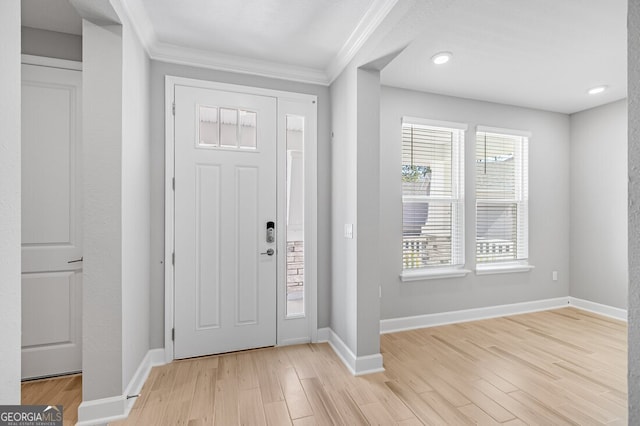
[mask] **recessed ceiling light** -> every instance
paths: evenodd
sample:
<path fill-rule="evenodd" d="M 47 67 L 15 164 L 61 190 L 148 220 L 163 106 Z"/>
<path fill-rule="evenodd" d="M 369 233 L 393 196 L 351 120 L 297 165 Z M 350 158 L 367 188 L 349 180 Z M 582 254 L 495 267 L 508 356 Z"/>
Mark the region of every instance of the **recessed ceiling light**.
<path fill-rule="evenodd" d="M 431 57 L 433 63 L 437 65 L 441 65 L 447 63 L 452 57 L 452 53 L 450 52 L 440 52 Z"/>
<path fill-rule="evenodd" d="M 592 95 L 599 94 L 607 90 L 608 86 L 604 85 L 601 86 L 593 87 L 586 92 L 590 95 Z"/>

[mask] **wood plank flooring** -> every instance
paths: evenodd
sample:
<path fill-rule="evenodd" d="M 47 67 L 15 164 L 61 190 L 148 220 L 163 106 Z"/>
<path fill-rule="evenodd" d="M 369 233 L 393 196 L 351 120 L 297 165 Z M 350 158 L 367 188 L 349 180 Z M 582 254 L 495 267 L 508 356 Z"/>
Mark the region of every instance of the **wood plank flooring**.
<path fill-rule="evenodd" d="M 128 418 L 114 425 L 334 425 L 392 425 L 538 424 L 543 425 L 627 425 L 626 348 L 626 323 L 571 308 L 555 310 L 383 335 L 380 340 L 386 372 L 358 377 L 352 377 L 327 344 L 306 345 L 272 348 L 179 361 L 153 369 Z"/>
<path fill-rule="evenodd" d="M 24 405 L 63 405 L 63 424 L 71 426 L 77 422 L 77 413 L 78 407 L 81 402 L 82 386 L 82 376 L 78 374 L 61 377 L 23 382 L 21 386 L 21 403 Z"/>

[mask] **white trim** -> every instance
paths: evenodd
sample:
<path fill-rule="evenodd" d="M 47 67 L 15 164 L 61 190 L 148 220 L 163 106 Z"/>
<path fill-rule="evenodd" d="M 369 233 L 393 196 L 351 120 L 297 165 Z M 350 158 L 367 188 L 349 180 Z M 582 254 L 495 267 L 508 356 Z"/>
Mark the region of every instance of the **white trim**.
<path fill-rule="evenodd" d="M 380 322 L 380 329 L 382 334 L 429 327 L 493 318 L 511 315 L 527 313 L 561 308 L 569 305 L 569 297 L 559 297 L 561 298 L 546 299 L 534 301 L 511 304 L 438 313 L 382 320 Z"/>
<path fill-rule="evenodd" d="M 118 396 L 87 401 L 83 401 L 78 408 L 78 419 L 77 426 L 102 425 L 128 417 L 125 415 L 127 403 L 124 396 Z"/>
<path fill-rule="evenodd" d="M 204 80 L 166 75 L 165 78 L 165 88 L 172 88 L 177 85 L 191 87 L 226 91 L 231 92 L 266 96 L 294 100 L 310 100 L 317 97 L 314 95 L 270 89 L 265 88 L 217 82 L 217 81 Z M 171 101 L 166 105 L 168 108 L 168 112 L 172 117 L 171 105 Z"/>
<path fill-rule="evenodd" d="M 31 55 L 25 54 L 21 54 L 21 63 L 23 64 L 56 68 L 71 70 L 82 71 L 82 62 L 69 60 L 66 60 L 48 57 Z"/>
<path fill-rule="evenodd" d="M 151 59 L 171 63 L 267 77 L 327 86 L 331 84 L 341 73 L 398 2 L 398 0 L 374 0 L 367 10 L 362 18 L 336 55 L 324 70 L 290 65 L 244 57 L 236 56 L 159 42 L 152 24 L 147 13 L 138 1 L 126 0 L 121 0 L 122 8 L 148 54 Z"/>
<path fill-rule="evenodd" d="M 171 76 L 165 76 L 165 254 L 164 258 L 165 272 L 165 309 L 164 360 L 168 363 L 174 359 L 174 343 L 172 339 L 172 330 L 174 326 L 174 293 L 175 283 L 172 256 L 174 245 L 174 193 L 172 183 L 174 176 L 174 118 L 172 108 L 176 85 L 275 97 L 281 99 L 313 102 L 317 106 L 317 97 L 313 95 L 231 84 Z M 303 340 L 317 342 L 317 251 L 309 249 L 305 262 L 305 277 L 313 273 L 306 291 L 306 296 L 309 300 L 307 316 L 309 323 L 309 338 Z M 305 211 L 311 212 L 310 217 L 306 217 L 305 238 L 309 238 L 309 244 L 317 244 L 317 178 L 305 180 L 305 194 L 313 194 L 305 197 Z M 317 108 L 311 131 L 315 136 L 309 140 L 313 143 L 305 149 L 305 167 L 309 164 L 307 160 L 317 165 Z M 283 336 L 281 344 L 287 344 L 291 340 Z M 310 168 L 311 172 L 316 169 Z"/>
<path fill-rule="evenodd" d="M 163 349 L 153 349 L 148 351 L 134 374 L 123 395 L 87 401 L 83 401 L 78 408 L 78 425 L 82 426 L 106 424 L 110 422 L 127 418 L 132 407 L 135 402 L 135 398 L 126 399 L 128 395 L 135 395 L 139 393 L 148 377 L 152 367 L 164 364 L 164 353 Z"/>
<path fill-rule="evenodd" d="M 423 268 L 419 269 L 413 269 L 403 270 L 400 276 L 401 282 L 410 282 L 426 280 L 449 278 L 463 277 L 470 273 L 470 270 L 459 268 L 436 268 L 432 269 Z"/>
<path fill-rule="evenodd" d="M 509 273 L 528 272 L 535 268 L 535 266 L 526 264 L 477 264 L 475 271 L 476 275 L 485 275 L 498 274 Z"/>
<path fill-rule="evenodd" d="M 352 375 L 357 376 L 380 372 L 384 371 L 382 355 L 380 353 L 361 357 L 357 357 L 351 350 L 333 330 L 329 329 L 329 338 L 328 343 L 336 354 L 351 373 Z"/>
<path fill-rule="evenodd" d="M 129 22 L 133 28 L 146 52 L 150 55 L 150 47 L 157 43 L 157 35 L 142 3 L 142 2 L 135 0 L 120 0 L 120 3 L 125 14 Z"/>
<path fill-rule="evenodd" d="M 398 0 L 374 0 L 358 24 L 344 44 L 336 56 L 330 63 L 326 70 L 326 74 L 329 85 L 335 80 L 355 56 L 360 49 L 379 26 L 396 4 Z"/>
<path fill-rule="evenodd" d="M 479 125 L 476 128 L 476 132 L 480 132 L 496 134 L 502 135 L 517 136 L 531 138 L 533 132 L 529 131 L 519 130 L 494 127 Z"/>
<path fill-rule="evenodd" d="M 147 353 L 138 367 L 125 390 L 124 395 L 125 397 L 139 394 L 153 367 L 163 365 L 165 364 L 164 355 L 164 349 L 150 349 Z M 126 414 L 128 414 L 133 406 L 136 398 L 131 398 L 127 400 Z"/>
<path fill-rule="evenodd" d="M 330 334 L 331 330 L 328 326 L 323 328 L 318 328 L 316 334 L 317 338 L 316 343 L 324 343 L 329 341 Z"/>
<path fill-rule="evenodd" d="M 175 78 L 167 76 L 165 79 L 165 180 L 164 184 L 165 190 L 165 245 L 164 266 L 165 288 L 165 317 L 164 336 L 165 362 L 171 362 L 174 358 L 174 346 L 172 338 L 172 331 L 174 324 L 174 270 L 172 262 L 172 256 L 174 244 L 174 207 L 175 203 L 173 187 L 173 179 L 175 175 L 174 166 L 174 125 L 172 104 L 175 96 L 174 89 L 176 82 Z"/>
<path fill-rule="evenodd" d="M 431 269 L 423 268 L 418 269 L 411 269 L 403 270 L 400 276 L 401 282 L 410 282 L 427 280 L 438 279 L 463 277 L 472 271 L 466 269 L 458 268 L 435 268 Z"/>
<path fill-rule="evenodd" d="M 287 317 L 287 282 L 287 256 L 278 256 L 278 301 L 277 314 L 278 318 L 277 337 L 277 344 L 296 339 L 306 338 L 312 342 L 316 342 L 317 322 L 317 196 L 305 196 L 304 201 L 304 230 L 304 313 Z M 296 99 L 291 99 L 288 94 L 277 99 L 278 142 L 277 165 L 278 169 L 277 188 L 277 199 L 283 202 L 278 204 L 277 221 L 277 229 L 283 230 L 278 242 L 278 252 L 286 253 L 287 217 L 287 145 L 287 116 L 291 115 L 304 117 L 303 136 L 303 151 L 304 194 L 317 194 L 317 97 L 310 95 Z"/>
<path fill-rule="evenodd" d="M 327 86 L 329 82 L 325 73 L 320 70 L 289 65 L 208 51 L 162 43 L 154 43 L 149 50 L 149 55 L 151 59 L 170 63 L 237 73 L 255 75 L 270 78 L 280 79 Z"/>
<path fill-rule="evenodd" d="M 569 297 L 569 304 L 574 307 L 582 310 L 594 313 L 611 318 L 627 322 L 627 310 L 606 305 L 586 300 L 573 297 Z"/>
<path fill-rule="evenodd" d="M 402 116 L 402 124 L 422 125 L 427 126 L 446 129 L 448 130 L 452 129 L 466 131 L 468 130 L 468 124 L 464 123 L 447 121 L 441 120 L 435 120 L 409 116 Z"/>
<path fill-rule="evenodd" d="M 284 339 L 279 342 L 278 342 L 277 346 L 288 346 L 293 345 L 306 344 L 311 342 L 311 338 L 293 338 L 289 339 Z"/>

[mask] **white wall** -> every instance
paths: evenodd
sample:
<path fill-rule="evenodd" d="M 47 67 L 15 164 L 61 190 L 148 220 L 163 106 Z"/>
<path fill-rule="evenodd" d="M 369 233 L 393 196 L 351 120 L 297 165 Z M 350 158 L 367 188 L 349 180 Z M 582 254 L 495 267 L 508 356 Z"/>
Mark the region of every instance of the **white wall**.
<path fill-rule="evenodd" d="M 379 274 L 379 217 L 378 213 L 379 197 L 379 100 L 380 84 L 378 71 L 360 69 L 351 63 L 331 85 L 332 119 L 332 281 L 331 328 L 357 358 L 379 354 L 379 311 L 380 301 L 378 296 Z M 345 237 L 345 225 L 353 225 L 353 238 Z"/>
<path fill-rule="evenodd" d="M 21 187 L 21 93 L 20 24 L 21 18 L 20 1 L 2 1 L 0 5 L 0 94 L 0 127 L 2 134 L 0 141 L 0 321 L 1 326 L 0 366 L 0 405 L 20 404 L 21 348 Z"/>
<path fill-rule="evenodd" d="M 121 395 L 123 386 L 122 367 L 122 275 L 122 153 L 122 46 L 121 25 L 100 26 L 85 20 L 83 24 L 84 49 L 83 54 L 83 99 L 84 219 L 83 304 L 83 401 Z"/>
<path fill-rule="evenodd" d="M 330 326 L 355 355 L 357 348 L 357 298 L 358 294 L 357 283 L 357 238 L 359 234 L 357 223 L 357 69 L 348 67 L 330 86 L 331 100 L 331 127 L 332 131 L 331 150 L 332 183 L 331 192 L 331 248 L 332 266 L 331 317 Z M 344 238 L 344 224 L 353 224 L 353 239 Z"/>
<path fill-rule="evenodd" d="M 626 99 L 571 115 L 571 260 L 571 277 L 570 296 L 623 309 L 627 308 L 628 289 L 627 220 L 627 103 Z"/>
<path fill-rule="evenodd" d="M 149 60 L 120 3 L 116 1 L 98 3 L 92 2 L 80 4 L 85 19 L 83 23 L 83 99 L 84 205 L 85 246 L 83 308 L 83 402 L 79 409 L 79 420 L 91 420 L 102 415 L 90 401 L 122 396 L 149 349 L 150 217 L 149 86 Z M 109 415 L 123 414 L 121 405 L 110 407 Z M 118 23 L 108 24 L 113 18 L 114 13 L 120 18 Z"/>
<path fill-rule="evenodd" d="M 381 259 L 382 299 L 381 318 L 386 319 L 568 296 L 570 279 L 569 256 L 569 166 L 570 125 L 568 115 L 399 89 L 383 86 L 381 106 L 381 183 L 380 213 L 382 250 Z M 467 268 L 475 269 L 475 198 L 475 177 L 473 173 L 475 161 L 475 126 L 482 125 L 531 131 L 532 135 L 529 145 L 529 246 L 530 263 L 536 267 L 531 272 L 480 276 L 470 273 L 466 277 L 401 283 L 399 276 L 401 268 L 402 215 L 400 170 L 401 160 L 401 116 L 409 116 L 466 123 L 470 126 L 465 143 L 465 226 L 466 240 L 465 255 Z M 552 271 L 558 271 L 559 281 L 552 281 Z"/>
<path fill-rule="evenodd" d="M 628 124 L 628 161 L 629 183 L 628 233 L 629 267 L 628 334 L 628 383 L 629 425 L 635 425 L 640 424 L 640 0 L 629 0 L 628 19 L 628 99 L 629 103 Z"/>
<path fill-rule="evenodd" d="M 329 91 L 327 87 L 214 70 L 178 65 L 155 61 L 151 61 L 151 224 L 151 267 L 150 318 L 151 348 L 159 348 L 164 346 L 164 267 L 162 263 L 164 258 L 164 174 L 165 166 L 164 153 L 165 135 L 164 108 L 165 97 L 164 88 L 166 75 L 197 79 L 316 95 L 318 100 L 317 108 L 318 114 L 317 156 L 318 174 L 318 327 L 325 327 L 329 326 L 331 268 L 330 245 L 330 210 L 331 170 L 329 132 L 330 109 Z"/>
<path fill-rule="evenodd" d="M 149 295 L 150 291 L 150 201 L 151 197 L 150 182 L 150 123 L 149 116 L 150 94 L 150 61 L 139 40 L 123 13 L 119 11 L 123 25 L 123 39 L 122 134 L 122 262 L 122 386 L 124 391 L 149 349 L 150 335 Z"/>
<path fill-rule="evenodd" d="M 27 27 L 21 27 L 22 45 L 22 53 L 32 55 L 77 61 L 82 61 L 82 36 L 57 32 Z"/>
<path fill-rule="evenodd" d="M 377 70 L 357 69 L 357 221 L 356 225 L 357 255 L 357 357 L 379 354 L 380 350 L 380 299 L 379 295 L 380 277 L 380 216 L 378 208 L 382 196 L 380 191 L 380 74 Z"/>

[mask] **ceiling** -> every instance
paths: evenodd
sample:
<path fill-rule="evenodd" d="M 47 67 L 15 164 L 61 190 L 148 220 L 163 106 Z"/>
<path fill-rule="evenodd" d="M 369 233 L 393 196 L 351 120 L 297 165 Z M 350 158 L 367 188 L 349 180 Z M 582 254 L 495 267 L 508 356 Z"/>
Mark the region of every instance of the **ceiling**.
<path fill-rule="evenodd" d="M 567 113 L 572 113 L 626 97 L 626 16 L 627 0 L 481 0 L 188 0 L 122 0 L 153 59 L 322 84 L 330 83 L 380 25 L 389 16 L 395 19 L 395 33 L 413 31 L 409 40 L 413 40 L 381 73 L 382 83 L 391 86 Z M 66 0 L 22 0 L 23 25 L 74 34 L 81 34 L 81 19 Z M 453 60 L 442 66 L 434 66 L 429 58 L 438 51 L 453 51 Z M 597 96 L 587 96 L 586 89 L 603 84 L 609 86 L 609 90 Z M 394 16 L 401 9 L 405 18 Z"/>
<path fill-rule="evenodd" d="M 174 0 L 142 0 L 158 42 L 212 52 L 314 69 L 325 69 L 335 57 L 372 3 L 372 0 L 257 0 L 227 1 L 193 0 L 178 3 Z"/>
<path fill-rule="evenodd" d="M 440 10 L 425 23 L 423 33 L 380 73 L 383 83 L 388 85 L 423 91 L 567 113 L 571 113 L 627 97 L 626 0 L 542 0 L 528 1 L 498 0 L 464 0 L 451 2 L 450 6 Z M 430 58 L 439 51 L 453 51 L 453 59 L 445 65 L 435 66 Z M 597 96 L 586 94 L 588 89 L 599 85 L 609 85 L 609 90 Z"/>

